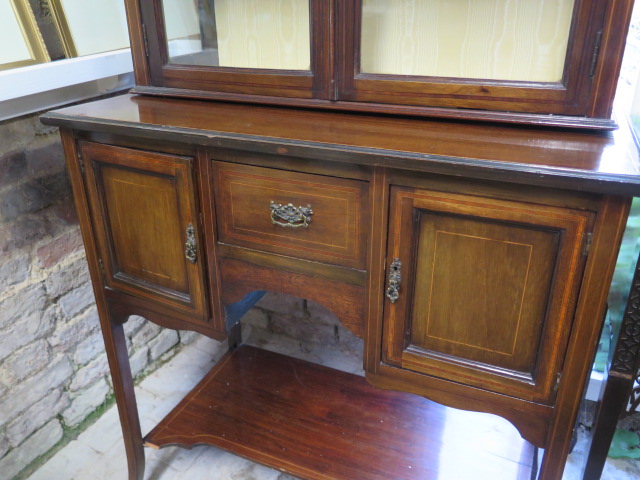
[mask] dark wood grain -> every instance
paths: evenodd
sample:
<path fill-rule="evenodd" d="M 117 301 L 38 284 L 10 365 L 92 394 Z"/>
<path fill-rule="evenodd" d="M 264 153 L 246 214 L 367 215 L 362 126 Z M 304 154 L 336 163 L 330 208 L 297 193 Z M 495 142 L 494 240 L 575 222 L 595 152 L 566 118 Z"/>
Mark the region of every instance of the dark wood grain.
<path fill-rule="evenodd" d="M 204 241 L 207 263 L 208 296 L 212 314 L 210 324 L 213 330 L 213 336 L 219 339 L 225 337 L 227 330 L 224 307 L 222 300 L 220 272 L 218 266 L 218 258 L 215 208 L 212 189 L 210 188 L 213 176 L 212 164 L 206 149 L 199 149 L 196 156 L 196 161 L 198 176 L 198 184 L 200 196 L 199 200 L 201 228 L 204 233 Z"/>
<path fill-rule="evenodd" d="M 365 286 L 367 282 L 367 272 L 363 270 L 359 270 L 292 257 L 281 255 L 277 255 L 252 249 L 219 243 L 217 247 L 219 258 L 225 258 L 238 260 L 256 265 L 274 269 L 283 270 L 312 277 L 321 278 L 343 284 L 361 286 Z"/>
<path fill-rule="evenodd" d="M 433 107 L 365 102 L 337 101 L 280 97 L 264 95 L 246 95 L 223 92 L 137 85 L 131 88 L 130 93 L 173 98 L 222 101 L 267 105 L 307 108 L 336 111 L 349 111 L 379 114 L 387 114 L 445 119 L 452 121 L 471 121 L 523 126 L 534 126 L 568 128 L 584 130 L 602 131 L 613 130 L 618 127 L 617 121 L 611 117 L 602 118 L 561 115 L 543 115 L 531 113 L 468 109 L 457 109 L 442 107 Z"/>
<path fill-rule="evenodd" d="M 309 480 L 419 480 L 443 478 L 529 479 L 531 474 L 533 447 L 521 439 L 512 427 L 498 418 L 467 414 L 443 407 L 413 395 L 373 389 L 360 377 L 250 347 L 244 346 L 222 359 L 184 401 L 145 437 L 147 445 L 158 447 L 175 444 L 190 446 L 203 443 L 212 444 Z"/>
<path fill-rule="evenodd" d="M 126 11 L 132 57 L 135 66 L 134 70 L 135 84 L 140 86 L 151 84 L 148 60 L 144 43 L 144 29 L 139 6 L 136 2 L 125 1 L 125 7 Z"/>
<path fill-rule="evenodd" d="M 621 63 L 619 60 L 622 56 L 625 48 L 630 21 L 634 3 L 624 0 L 615 0 L 608 2 L 601 2 L 600 8 L 606 8 L 602 23 L 604 33 L 602 43 L 595 67 L 593 87 L 590 97 L 590 109 L 587 114 L 593 117 L 606 117 L 611 114 L 621 67 Z"/>
<path fill-rule="evenodd" d="M 368 302 L 367 306 L 366 329 L 364 352 L 364 367 L 366 372 L 377 375 L 381 362 L 381 348 L 382 336 L 378 333 L 382 331 L 383 307 L 384 303 L 386 259 L 386 238 L 379 233 L 387 230 L 389 208 L 389 177 L 386 169 L 375 169 L 371 179 L 371 205 L 372 219 L 369 234 L 369 252 L 367 260 L 368 279 L 367 290 Z"/>
<path fill-rule="evenodd" d="M 240 105 L 228 103 L 201 102 L 127 95 L 60 110 L 42 117 L 45 123 L 68 126 L 84 130 L 136 135 L 142 138 L 180 141 L 290 157 L 392 167 L 417 171 L 616 194 L 640 195 L 639 156 L 628 128 L 624 125 L 613 133 L 570 132 L 559 130 L 511 127 L 350 114 Z"/>
<path fill-rule="evenodd" d="M 507 419 L 520 433 L 523 438 L 540 448 L 545 448 L 549 431 L 550 421 L 553 414 L 553 407 L 536 403 L 523 401 L 517 398 L 495 393 L 485 389 L 469 387 L 461 388 L 459 384 L 432 376 L 418 376 L 413 372 L 379 362 L 376 373 L 366 371 L 366 377 L 369 383 L 379 388 L 412 393 L 416 394 L 433 401 L 457 409 L 494 414 Z"/>

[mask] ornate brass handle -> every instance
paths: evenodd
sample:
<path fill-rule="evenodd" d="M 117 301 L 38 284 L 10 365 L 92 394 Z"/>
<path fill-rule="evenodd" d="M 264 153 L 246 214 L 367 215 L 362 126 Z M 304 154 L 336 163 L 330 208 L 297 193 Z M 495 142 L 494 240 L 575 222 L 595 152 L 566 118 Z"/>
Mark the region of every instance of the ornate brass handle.
<path fill-rule="evenodd" d="M 300 206 L 296 207 L 291 203 L 284 205 L 270 201 L 270 214 L 272 223 L 279 226 L 293 228 L 308 227 L 312 219 L 313 212 L 310 203 L 305 207 Z"/>
<path fill-rule="evenodd" d="M 388 287 L 386 291 L 386 295 L 393 304 L 399 297 L 399 292 L 401 280 L 401 269 L 402 265 L 401 261 L 396 257 L 389 267 L 388 283 Z"/>
<path fill-rule="evenodd" d="M 192 224 L 189 224 L 186 229 L 185 254 L 185 256 L 190 262 L 195 264 L 197 260 L 197 244 L 195 234 L 195 230 Z"/>

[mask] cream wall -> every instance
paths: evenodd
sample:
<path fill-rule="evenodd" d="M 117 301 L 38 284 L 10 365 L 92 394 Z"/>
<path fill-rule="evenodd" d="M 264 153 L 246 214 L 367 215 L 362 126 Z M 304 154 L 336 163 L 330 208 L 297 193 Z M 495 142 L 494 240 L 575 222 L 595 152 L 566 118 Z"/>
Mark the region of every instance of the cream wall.
<path fill-rule="evenodd" d="M 215 10 L 220 66 L 273 69 L 310 70 L 310 33 L 309 0 L 215 0 Z"/>
<path fill-rule="evenodd" d="M 552 82 L 560 81 L 562 77 L 574 0 L 364 0 L 362 36 L 361 72 L 370 73 L 413 75 Z"/>

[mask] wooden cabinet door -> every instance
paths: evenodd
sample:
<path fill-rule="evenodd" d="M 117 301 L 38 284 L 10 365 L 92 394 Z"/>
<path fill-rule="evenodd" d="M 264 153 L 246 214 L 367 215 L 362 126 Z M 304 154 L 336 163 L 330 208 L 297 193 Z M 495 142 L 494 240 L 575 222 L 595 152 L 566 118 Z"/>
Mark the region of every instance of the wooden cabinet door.
<path fill-rule="evenodd" d="M 393 278 L 400 261 L 397 300 L 386 302 L 382 361 L 386 363 L 416 372 L 540 403 L 552 403 L 571 327 L 578 287 L 585 260 L 585 243 L 595 215 L 585 211 L 393 186 L 391 196 L 389 253 L 387 259 L 389 273 Z M 393 280 L 389 296 L 394 297 Z"/>
<path fill-rule="evenodd" d="M 193 190 L 192 167 L 190 158 L 82 142 L 79 146 L 86 170 L 88 191 L 94 227 L 97 231 L 98 245 L 107 287 L 135 295 L 202 318 L 206 316 L 202 251 L 200 249 L 195 195 Z"/>

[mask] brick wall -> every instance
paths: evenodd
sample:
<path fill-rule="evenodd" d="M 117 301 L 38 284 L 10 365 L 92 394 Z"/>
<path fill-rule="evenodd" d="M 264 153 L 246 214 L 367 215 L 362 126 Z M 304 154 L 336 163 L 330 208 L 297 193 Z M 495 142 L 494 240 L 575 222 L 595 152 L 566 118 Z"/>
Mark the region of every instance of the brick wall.
<path fill-rule="evenodd" d="M 112 390 L 76 215 L 57 129 L 44 126 L 33 116 L 0 124 L 0 473 L 1 478 L 11 478 L 63 439 L 64 433 L 78 426 L 111 395 Z M 126 325 L 130 348 L 132 368 L 135 375 L 153 367 L 161 356 L 171 354 L 173 347 L 194 338 L 193 334 L 164 330 L 139 318 L 133 318 Z"/>

